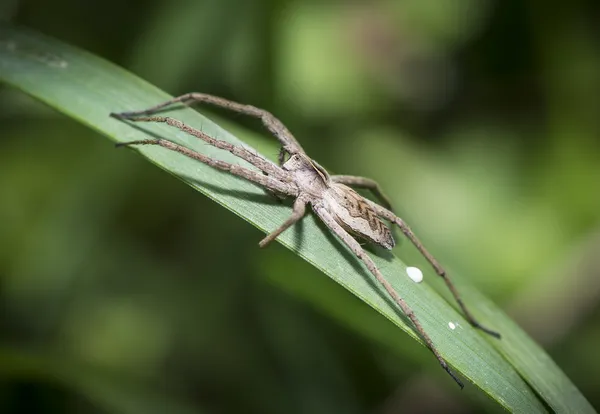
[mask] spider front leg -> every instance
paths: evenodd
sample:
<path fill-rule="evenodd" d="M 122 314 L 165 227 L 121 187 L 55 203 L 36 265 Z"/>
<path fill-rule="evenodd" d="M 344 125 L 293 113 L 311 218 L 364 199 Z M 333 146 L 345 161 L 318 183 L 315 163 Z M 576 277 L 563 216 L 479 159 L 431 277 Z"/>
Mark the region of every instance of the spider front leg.
<path fill-rule="evenodd" d="M 441 265 L 424 246 L 411 229 L 402 219 L 398 217 L 392 212 L 369 200 L 366 200 L 379 216 L 397 225 L 402 232 L 426 259 L 434 269 L 437 275 L 442 278 L 458 304 L 466 318 L 472 326 L 496 338 L 500 339 L 501 335 L 497 332 L 487 328 L 479 323 L 471 313 L 464 303 L 458 292 L 458 291 L 445 270 Z"/>
<path fill-rule="evenodd" d="M 266 246 L 275 239 L 282 233 L 290 227 L 301 219 L 302 219 L 305 214 L 306 210 L 306 206 L 307 200 L 301 194 L 294 202 L 293 212 L 291 216 L 279 227 L 269 234 L 263 239 L 260 241 L 259 246 L 262 248 Z"/>
<path fill-rule="evenodd" d="M 291 154 L 298 153 L 305 153 L 301 146 L 290 132 L 281 121 L 268 111 L 251 105 L 242 104 L 219 97 L 207 94 L 194 92 L 185 94 L 174 98 L 144 110 L 125 112 L 118 114 L 120 117 L 132 119 L 136 117 L 149 115 L 160 112 L 172 105 L 179 103 L 183 104 L 198 103 L 203 103 L 215 106 L 260 119 L 266 129 L 270 131 L 280 142 L 287 152 Z"/>
<path fill-rule="evenodd" d="M 116 147 L 142 145 L 157 145 L 182 154 L 219 170 L 225 171 L 276 192 L 292 196 L 296 196 L 298 191 L 296 187 L 288 182 L 284 182 L 256 171 L 251 170 L 238 165 L 212 158 L 170 141 L 163 139 L 149 139 L 122 143 L 117 143 Z"/>
<path fill-rule="evenodd" d="M 404 314 L 409 318 L 424 341 L 425 343 L 435 356 L 444 370 L 454 379 L 461 388 L 464 387 L 463 383 L 449 367 L 446 361 L 441 355 L 424 329 L 414 312 L 384 277 L 371 259 L 356 240 L 348 233 L 344 230 L 324 207 L 319 205 L 314 205 L 314 211 L 320 218 L 331 230 L 335 234 L 341 239 L 366 266 L 370 272 L 385 289 L 401 309 Z"/>
<path fill-rule="evenodd" d="M 213 138 L 201 131 L 191 127 L 184 123 L 176 119 L 170 117 L 156 116 L 141 116 L 129 115 L 132 113 L 110 113 L 113 118 L 128 120 L 135 122 L 152 122 L 165 123 L 201 140 L 217 148 L 225 150 L 245 160 L 260 169 L 266 174 L 272 175 L 281 180 L 285 180 L 287 175 L 282 169 L 265 158 L 254 152 L 240 146 L 234 145 L 226 141 Z"/>

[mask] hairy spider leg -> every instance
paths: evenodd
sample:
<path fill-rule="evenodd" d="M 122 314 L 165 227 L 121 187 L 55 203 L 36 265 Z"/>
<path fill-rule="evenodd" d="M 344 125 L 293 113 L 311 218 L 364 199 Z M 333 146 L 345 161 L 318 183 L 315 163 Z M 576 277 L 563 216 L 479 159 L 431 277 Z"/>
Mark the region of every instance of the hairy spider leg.
<path fill-rule="evenodd" d="M 273 163 L 255 152 L 241 146 L 235 145 L 223 140 L 213 138 L 201 131 L 191 127 L 176 119 L 168 117 L 156 116 L 127 118 L 123 118 L 121 114 L 111 114 L 115 118 L 129 120 L 135 122 L 154 122 L 165 123 L 201 140 L 217 148 L 225 150 L 247 161 L 267 174 L 271 175 L 281 180 L 286 181 L 288 176 L 283 169 Z"/>
<path fill-rule="evenodd" d="M 445 270 L 433 256 L 424 246 L 411 229 L 404 221 L 392 212 L 369 200 L 366 200 L 369 204 L 376 212 L 379 216 L 396 224 L 402 232 L 425 258 L 435 270 L 436 274 L 442 278 L 467 319 L 472 326 L 496 338 L 500 339 L 501 335 L 497 332 L 487 328 L 479 323 L 470 312 L 464 303 L 458 291 Z"/>
<path fill-rule="evenodd" d="M 368 255 L 357 242 L 349 233 L 345 231 L 322 205 L 313 205 L 313 209 L 320 218 L 338 237 L 342 242 L 348 246 L 351 250 L 364 264 L 382 286 L 398 305 L 406 316 L 410 319 L 427 346 L 435 356 L 444 370 L 453 378 L 462 389 L 464 385 L 454 372 L 450 368 L 445 360 L 438 351 L 433 342 L 422 326 L 414 312 L 410 307 L 385 278 Z"/>
<path fill-rule="evenodd" d="M 294 203 L 292 215 L 281 225 L 276 229 L 270 233 L 258 243 L 261 248 L 265 247 L 274 240 L 282 233 L 297 222 L 302 219 L 305 214 L 306 210 L 306 204 L 308 200 L 301 194 L 295 201 Z"/>
<path fill-rule="evenodd" d="M 193 92 L 179 96 L 144 110 L 124 112 L 117 115 L 121 118 L 132 118 L 145 115 L 150 115 L 161 111 L 171 105 L 179 103 L 184 104 L 203 103 L 219 107 L 256 118 L 260 119 L 266 129 L 272 133 L 279 141 L 288 154 L 302 153 L 306 153 L 293 135 L 278 118 L 266 110 L 250 105 L 242 104 L 219 97 L 207 94 Z"/>
<path fill-rule="evenodd" d="M 143 145 L 157 145 L 182 154 L 217 169 L 228 172 L 234 175 L 265 187 L 273 191 L 292 196 L 297 196 L 297 188 L 289 183 L 283 182 L 277 179 L 238 165 L 211 158 L 183 146 L 164 139 L 149 139 L 122 143 L 117 143 L 116 147 Z"/>

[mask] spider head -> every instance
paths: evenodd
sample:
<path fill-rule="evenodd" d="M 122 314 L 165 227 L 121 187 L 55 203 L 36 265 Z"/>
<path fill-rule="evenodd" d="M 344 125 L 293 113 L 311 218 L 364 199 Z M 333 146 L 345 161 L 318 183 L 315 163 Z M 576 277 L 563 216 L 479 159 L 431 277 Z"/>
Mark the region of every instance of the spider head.
<path fill-rule="evenodd" d="M 297 153 L 290 156 L 290 157 L 282 166 L 284 170 L 291 171 L 296 171 L 309 169 L 313 168 L 311 166 L 310 159 L 306 155 Z"/>
<path fill-rule="evenodd" d="M 322 167 L 315 161 L 310 158 L 305 154 L 301 153 L 297 153 L 291 155 L 289 159 L 283 164 L 282 169 L 292 172 L 303 172 L 307 174 L 313 173 L 316 174 L 322 178 L 323 182 L 328 183 L 330 180 L 329 175 L 326 170 Z"/>

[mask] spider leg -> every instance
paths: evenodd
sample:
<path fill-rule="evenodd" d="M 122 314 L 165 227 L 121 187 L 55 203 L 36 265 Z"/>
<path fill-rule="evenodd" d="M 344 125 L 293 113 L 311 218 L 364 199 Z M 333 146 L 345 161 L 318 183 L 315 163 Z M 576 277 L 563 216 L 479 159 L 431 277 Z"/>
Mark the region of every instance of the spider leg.
<path fill-rule="evenodd" d="M 423 340 L 438 360 L 443 369 L 454 379 L 462 389 L 464 385 L 449 367 L 445 360 L 438 351 L 433 342 L 422 326 L 414 312 L 404 300 L 384 277 L 371 259 L 356 240 L 340 226 L 327 210 L 322 205 L 314 205 L 314 211 L 319 217 L 353 252 L 365 265 L 392 298 L 398 305 L 406 316 L 410 319 Z"/>
<path fill-rule="evenodd" d="M 265 193 L 266 194 L 279 204 L 281 204 L 283 200 L 285 197 L 273 191 L 266 189 L 264 189 Z M 269 174 L 263 171 L 264 176 Z"/>
<path fill-rule="evenodd" d="M 411 229 L 403 220 L 390 211 L 367 199 L 370 206 L 375 209 L 376 213 L 381 217 L 394 223 L 400 228 L 402 232 L 426 259 L 434 269 L 437 275 L 442 278 L 458 304 L 466 318 L 472 326 L 479 329 L 488 334 L 497 338 L 501 338 L 501 335 L 497 332 L 489 329 L 479 323 L 465 305 L 458 291 L 445 270 L 433 256 L 424 246 Z"/>
<path fill-rule="evenodd" d="M 287 180 L 287 174 L 279 167 L 255 152 L 241 146 L 234 145 L 226 141 L 213 138 L 201 131 L 191 127 L 176 119 L 168 117 L 156 116 L 149 116 L 147 117 L 139 117 L 131 118 L 130 120 L 136 122 L 154 122 L 165 123 L 199 139 L 217 148 L 225 150 L 247 161 L 266 173 L 275 177 L 283 181 Z M 110 114 L 117 119 L 129 119 L 122 117 L 122 114 Z"/>
<path fill-rule="evenodd" d="M 301 219 L 305 214 L 306 210 L 306 206 L 307 200 L 303 196 L 299 196 L 294 203 L 292 215 L 279 227 L 270 233 L 264 238 L 260 241 L 259 246 L 262 248 L 266 246 L 271 242 L 276 239 L 279 235 Z"/>
<path fill-rule="evenodd" d="M 381 188 L 377 182 L 371 179 L 365 177 L 345 175 L 332 175 L 331 179 L 335 182 L 347 185 L 352 187 L 363 188 L 370 190 L 380 201 L 384 206 L 391 211 L 392 209 L 391 203 L 389 199 L 383 192 Z"/>
<path fill-rule="evenodd" d="M 184 104 L 199 103 L 203 103 L 223 108 L 235 112 L 250 116 L 261 120 L 265 128 L 273 134 L 280 142 L 285 150 L 290 154 L 301 153 L 305 153 L 301 146 L 295 138 L 282 122 L 269 112 L 251 105 L 247 105 L 228 100 L 220 97 L 202 93 L 187 93 L 164 102 L 144 110 L 137 111 L 125 112 L 118 114 L 121 118 L 130 118 L 147 115 L 159 112 L 165 108 L 174 104 L 180 103 Z"/>
<path fill-rule="evenodd" d="M 182 154 L 219 170 L 225 171 L 276 192 L 293 196 L 297 196 L 297 189 L 291 184 L 274 178 L 238 165 L 212 158 L 170 141 L 163 139 L 150 139 L 121 143 L 117 143 L 116 147 L 139 145 L 157 145 Z"/>

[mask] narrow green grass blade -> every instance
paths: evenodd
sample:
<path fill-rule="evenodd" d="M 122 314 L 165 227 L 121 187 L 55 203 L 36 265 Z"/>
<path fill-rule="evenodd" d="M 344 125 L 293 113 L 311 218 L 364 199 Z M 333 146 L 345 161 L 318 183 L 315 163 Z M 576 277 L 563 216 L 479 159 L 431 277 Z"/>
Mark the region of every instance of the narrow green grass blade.
<path fill-rule="evenodd" d="M 461 285 L 470 306 L 486 325 L 500 329 L 504 338 L 500 341 L 488 338 L 471 328 L 458 312 L 426 284 L 415 284 L 406 277 L 404 264 L 392 255 L 378 252 L 372 256 L 382 272 L 412 307 L 444 357 L 461 374 L 508 410 L 527 413 L 546 412 L 546 408 L 538 398 L 542 397 L 546 405 L 558 412 L 593 412 L 591 406 L 546 354 L 501 312 L 477 293 Z M 146 131 L 181 143 L 207 155 L 242 164 L 240 160 L 163 125 L 144 125 L 142 130 L 108 117 L 110 112 L 145 108 L 169 98 L 166 94 L 129 73 L 92 55 L 44 36 L 4 24 L 0 29 L 0 79 L 16 87 L 117 142 L 148 138 Z M 287 218 L 291 210 L 289 206 L 274 203 L 260 188 L 227 174 L 216 171 L 197 162 L 161 148 L 143 148 L 139 151 L 151 161 L 262 230 L 272 230 Z M 420 340 L 373 278 L 341 244 L 311 215 L 296 229 L 287 232 L 279 239 L 283 244 L 359 297 L 414 338 Z M 187 109 L 176 112 L 176 117 L 216 137 L 236 143 L 240 141 L 195 111 Z M 459 323 L 455 330 L 448 329 L 448 322 Z"/>

